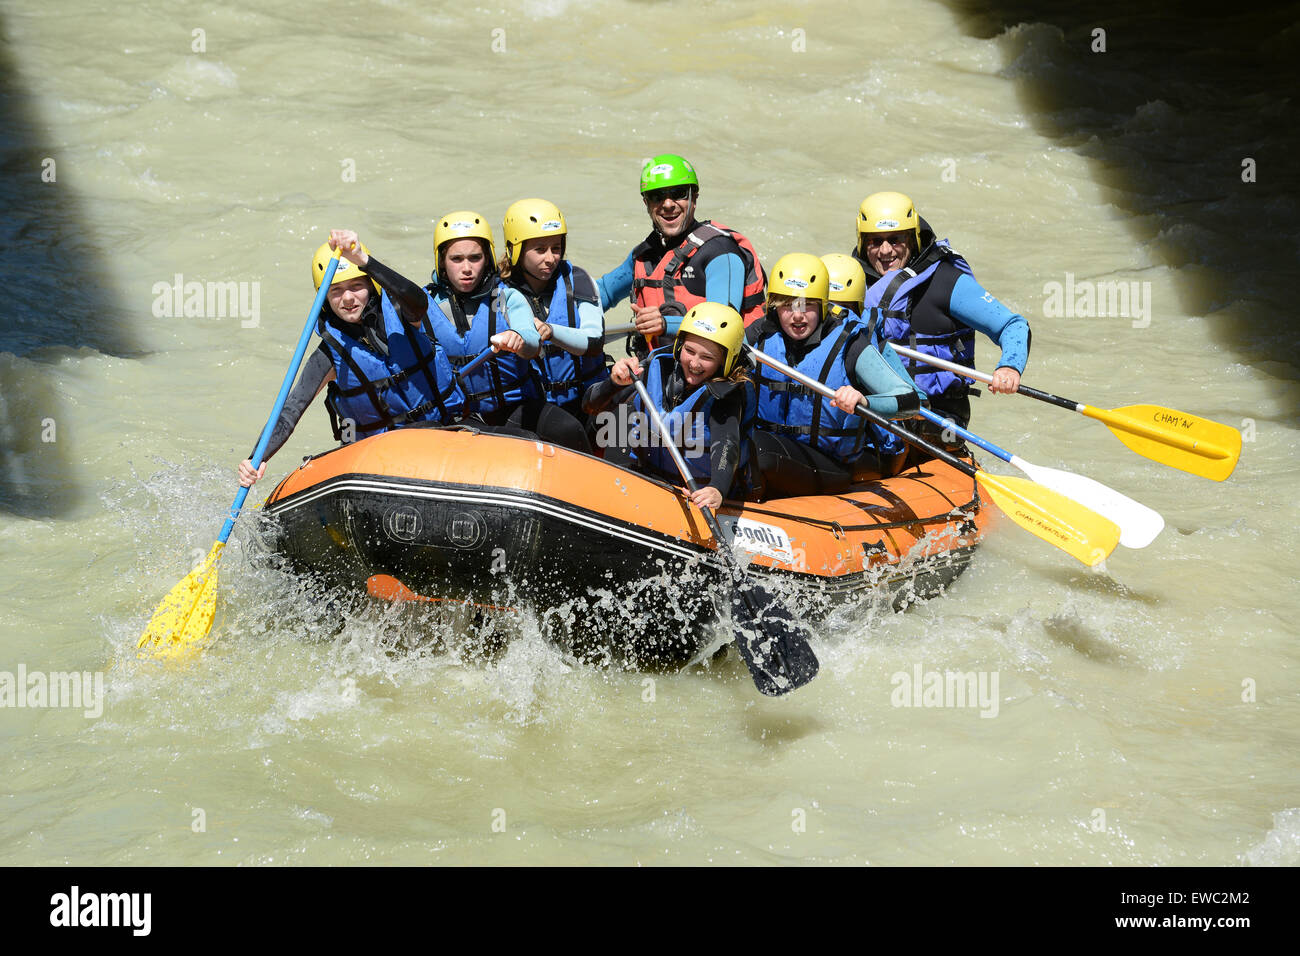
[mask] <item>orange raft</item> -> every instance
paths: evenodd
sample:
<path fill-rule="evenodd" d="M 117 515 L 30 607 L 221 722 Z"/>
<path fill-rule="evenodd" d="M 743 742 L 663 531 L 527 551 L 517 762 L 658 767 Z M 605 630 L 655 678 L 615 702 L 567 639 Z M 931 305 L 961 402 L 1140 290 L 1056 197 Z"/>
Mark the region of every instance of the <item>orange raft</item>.
<path fill-rule="evenodd" d="M 704 518 L 677 488 L 600 459 L 535 440 L 454 428 L 413 427 L 374 436 L 308 459 L 276 487 L 264 507 L 273 547 L 294 570 L 314 576 L 329 586 L 369 591 L 371 595 L 471 604 L 485 612 L 529 610 L 548 637 L 583 660 L 647 668 L 678 668 L 715 645 L 727 613 L 729 581 Z M 756 575 L 784 596 L 798 616 L 812 623 L 846 602 L 885 595 L 896 604 L 937 594 L 966 567 L 989 518 L 972 478 L 933 460 L 879 482 L 861 484 L 847 494 L 724 504 L 717 515 Z"/>

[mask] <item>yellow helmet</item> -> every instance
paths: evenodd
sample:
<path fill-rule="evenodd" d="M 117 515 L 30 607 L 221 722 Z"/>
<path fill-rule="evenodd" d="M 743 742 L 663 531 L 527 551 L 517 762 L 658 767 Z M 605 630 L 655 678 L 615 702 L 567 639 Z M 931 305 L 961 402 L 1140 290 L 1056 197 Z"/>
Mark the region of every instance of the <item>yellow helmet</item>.
<path fill-rule="evenodd" d="M 484 240 L 487 244 L 487 254 L 490 265 L 496 261 L 495 250 L 492 232 L 486 218 L 472 211 L 456 211 L 448 214 L 437 220 L 434 234 L 435 258 L 440 262 L 443 248 L 447 243 L 464 238 L 476 238 Z"/>
<path fill-rule="evenodd" d="M 888 233 L 911 230 L 915 239 L 914 254 L 920 251 L 920 221 L 912 201 L 907 195 L 897 192 L 886 191 L 872 194 L 865 198 L 860 206 L 857 222 L 859 254 L 863 251 L 863 235 Z"/>
<path fill-rule="evenodd" d="M 864 304 L 866 289 L 866 275 L 861 263 L 853 256 L 841 253 L 824 254 L 821 259 L 827 268 L 830 288 L 829 297 L 833 303 L 856 305 L 856 312 L 861 312 Z"/>
<path fill-rule="evenodd" d="M 792 253 L 781 257 L 769 271 L 767 290 L 768 299 L 774 294 L 821 301 L 824 313 L 829 297 L 828 271 L 822 260 L 815 256 L 804 253 Z"/>
<path fill-rule="evenodd" d="M 380 287 L 371 277 L 358 266 L 345 258 L 340 257 L 338 265 L 331 281 L 331 285 L 357 278 L 369 279 L 377 294 L 380 293 Z M 315 289 L 319 290 L 328 264 L 335 254 L 327 242 L 321 245 L 314 254 L 312 262 L 312 276 Z M 360 250 L 368 257 L 369 253 L 365 245 L 359 243 Z"/>
<path fill-rule="evenodd" d="M 535 238 L 567 235 L 567 225 L 561 212 L 554 204 L 542 199 L 524 199 L 513 203 L 506 211 L 503 228 L 506 251 L 512 265 L 517 265 L 525 242 L 529 239 Z"/>
<path fill-rule="evenodd" d="M 730 375 L 742 346 L 745 332 L 742 318 L 737 311 L 727 305 L 706 301 L 691 308 L 684 317 L 674 342 L 674 356 L 678 356 L 686 334 L 691 334 L 723 346 L 726 350 L 722 373 L 723 378 Z"/>

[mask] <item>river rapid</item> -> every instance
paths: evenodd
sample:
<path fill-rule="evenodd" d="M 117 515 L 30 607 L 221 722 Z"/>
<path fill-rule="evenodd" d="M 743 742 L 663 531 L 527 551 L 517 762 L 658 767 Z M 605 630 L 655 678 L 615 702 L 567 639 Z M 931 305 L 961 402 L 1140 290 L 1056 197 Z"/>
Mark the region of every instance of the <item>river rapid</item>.
<path fill-rule="evenodd" d="M 1103 54 L 1088 30 L 1042 22 L 975 24 L 956 5 L 863 3 L 771 4 L 550 0 L 435 11 L 413 0 L 368 4 L 52 4 L 4 3 L 6 282 L 0 369 L 0 672 L 97 672 L 100 707 L 0 707 L 0 862 L 8 864 L 1297 864 L 1300 855 L 1296 442 L 1297 367 L 1287 308 L 1295 264 L 1240 247 L 1243 234 L 1295 248 L 1294 173 L 1265 161 L 1280 94 L 1202 96 L 1183 72 L 1156 90 L 1150 64 L 1201 41 L 1196 20 L 1168 27 L 1115 13 Z M 1024 398 L 984 395 L 974 402 L 973 428 L 1035 463 L 1083 472 L 1163 512 L 1168 527 L 1146 550 L 1119 550 L 1091 571 L 1003 519 L 948 594 L 897 614 L 879 605 L 845 610 L 815 636 L 821 676 L 788 699 L 762 699 L 737 658 L 667 676 L 576 668 L 529 629 L 492 660 L 410 645 L 411 611 L 315 601 L 257 561 L 247 513 L 222 559 L 215 645 L 188 669 L 134 661 L 134 643 L 163 596 L 213 544 L 236 489 L 233 468 L 255 445 L 310 305 L 309 256 L 331 227 L 353 227 L 381 260 L 423 283 L 432 263 L 432 219 L 452 209 L 482 210 L 495 225 L 514 199 L 545 196 L 567 216 L 570 259 L 598 275 L 615 266 L 649 228 L 636 189 L 642 158 L 665 150 L 687 155 L 702 178 L 698 212 L 744 231 L 769 265 L 787 251 L 849 251 L 857 205 L 870 191 L 901 189 L 970 262 L 983 285 L 1033 324 L 1026 383 L 1106 409 L 1148 401 L 1241 427 L 1246 440 L 1238 470 L 1220 485 L 1129 452 L 1100 424 Z M 996 690 L 980 707 L 899 706 L 900 674 L 974 672 Z M 245 296 L 235 315 L 191 315 L 164 290 L 186 282 L 233 283 Z M 1125 315 L 1054 306 L 1053 288 L 1114 281 L 1133 291 Z M 332 443 L 325 414 L 313 407 L 267 472 L 270 480 Z M 1291 56 L 1295 30 L 1278 32 L 1263 56 Z M 979 367 L 994 366 L 997 348 L 980 338 Z"/>

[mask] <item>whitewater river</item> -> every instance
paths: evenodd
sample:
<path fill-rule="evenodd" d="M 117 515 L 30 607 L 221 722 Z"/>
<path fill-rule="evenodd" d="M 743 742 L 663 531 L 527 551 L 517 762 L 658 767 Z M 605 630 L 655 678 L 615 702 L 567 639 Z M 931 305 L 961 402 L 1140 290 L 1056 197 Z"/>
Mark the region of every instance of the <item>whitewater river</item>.
<path fill-rule="evenodd" d="M 1294 161 L 1269 160 L 1268 127 L 1285 114 L 1280 96 L 1231 88 L 1190 68 L 1153 83 L 1135 50 L 1177 60 L 1200 38 L 1116 13 L 1101 53 L 1087 28 L 973 18 L 941 3 L 910 3 L 900 24 L 884 2 L 811 5 L 549 0 L 436 14 L 414 0 L 367 4 L 3 3 L 5 279 L 0 354 L 0 673 L 97 672 L 104 692 L 96 708 L 0 708 L 0 864 L 522 863 L 1269 864 L 1300 862 L 1297 665 L 1296 357 L 1288 310 L 1295 279 Z M 340 614 L 253 562 L 246 514 L 222 560 L 215 646 L 182 671 L 136 663 L 133 644 L 163 596 L 213 544 L 312 301 L 309 258 L 330 227 L 354 227 L 382 260 L 424 282 L 432 260 L 432 218 L 454 209 L 479 209 L 498 225 L 509 202 L 536 194 L 558 203 L 569 221 L 569 257 L 597 275 L 614 266 L 648 229 L 636 186 L 643 156 L 681 151 L 701 175 L 700 212 L 745 231 L 768 264 L 787 251 L 848 251 L 858 202 L 876 189 L 904 189 L 1000 299 L 1030 318 L 1035 333 L 1026 383 L 1106 408 L 1148 401 L 1244 429 L 1242 462 L 1221 485 L 1136 456 L 1099 424 L 1025 398 L 981 396 L 974 426 L 1034 463 L 1082 471 L 1162 511 L 1168 527 L 1145 551 L 1120 549 L 1093 571 L 1003 520 L 947 595 L 896 615 L 878 606 L 839 615 L 814 640 L 822 675 L 789 699 L 760 698 L 739 661 L 656 678 L 573 667 L 532 633 L 489 664 L 405 646 L 411 622 L 373 607 Z M 920 668 L 996 678 L 997 696 L 983 707 L 894 707 L 895 675 Z M 236 283 L 246 297 L 237 315 L 189 316 L 160 290 L 178 281 Z M 1126 315 L 1053 309 L 1051 283 L 1132 283 Z M 278 481 L 300 458 L 331 445 L 326 415 L 314 407 L 268 471 Z M 1256 54 L 1267 66 L 1294 53 L 1280 33 Z M 978 362 L 991 369 L 996 349 L 981 338 Z"/>

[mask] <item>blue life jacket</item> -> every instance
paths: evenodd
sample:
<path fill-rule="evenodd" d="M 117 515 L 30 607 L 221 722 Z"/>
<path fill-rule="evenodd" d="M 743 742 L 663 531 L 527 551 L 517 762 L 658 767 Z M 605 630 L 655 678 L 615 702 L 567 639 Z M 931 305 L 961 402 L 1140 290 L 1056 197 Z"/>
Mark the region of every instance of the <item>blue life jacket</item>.
<path fill-rule="evenodd" d="M 839 410 L 826 398 L 788 377 L 760 363 L 756 375 L 758 394 L 757 427 L 776 434 L 789 435 L 844 462 L 853 461 L 860 455 L 868 438 L 868 422 L 860 416 Z M 853 338 L 868 332 L 851 310 L 833 307 L 829 314 L 819 342 L 796 364 L 787 358 L 787 340 L 779 328 L 760 342 L 760 350 L 834 390 L 853 384 L 845 364 L 845 352 Z"/>
<path fill-rule="evenodd" d="M 936 296 L 927 297 L 936 274 L 942 269 L 955 269 L 970 276 L 974 274 L 965 259 L 951 249 L 947 240 L 935 240 L 918 258 L 914 265 L 886 274 L 868 290 L 868 299 L 877 302 L 882 310 L 880 331 L 885 339 L 927 354 L 972 368 L 975 364 L 975 331 L 950 315 L 947 301 L 939 302 Z M 903 358 L 904 366 L 920 388 L 929 395 L 961 396 L 971 391 L 967 380 L 950 372 L 934 368 L 916 360 Z M 874 335 L 875 330 L 874 318 L 870 323 Z"/>
<path fill-rule="evenodd" d="M 334 362 L 335 379 L 328 387 L 326 403 L 336 440 L 344 441 L 346 423 L 350 422 L 352 435 L 358 439 L 417 421 L 436 421 L 447 425 L 459 419 L 466 402 L 444 350 L 425 336 L 424 331 L 404 323 L 386 293 L 380 294 L 385 343 L 376 337 L 364 342 L 343 328 L 347 323 L 327 321 L 327 305 L 318 317 L 317 328 Z"/>
<path fill-rule="evenodd" d="M 743 396 L 740 429 L 740 458 L 734 474 L 730 497 L 743 494 L 750 488 L 750 432 L 754 423 L 756 404 L 752 383 L 712 380 L 697 387 L 670 411 L 664 407 L 664 388 L 677 362 L 671 346 L 652 351 L 644 361 L 646 390 L 685 461 L 690 474 L 703 487 L 711 480 L 709 418 L 714 402 L 740 387 Z M 634 394 L 630 403 L 640 421 L 629 443 L 633 457 L 650 471 L 674 483 L 681 483 L 681 476 L 672 458 L 662 445 L 662 438 L 646 413 L 639 394 Z"/>
<path fill-rule="evenodd" d="M 429 301 L 426 329 L 431 337 L 445 348 L 451 365 L 459 370 L 491 346 L 490 338 L 499 332 L 509 330 L 505 301 L 508 288 L 495 274 L 470 299 L 477 306 L 471 319 L 467 316 L 457 295 L 449 295 L 445 288 L 426 286 Z M 464 382 L 468 411 L 488 413 L 510 409 L 526 400 L 540 398 L 540 388 L 531 363 L 510 352 L 501 351 L 471 370 Z"/>
<path fill-rule="evenodd" d="M 548 402 L 564 406 L 577 401 L 591 385 L 609 377 L 603 350 L 595 354 L 576 356 L 552 342 L 543 343 L 541 354 L 532 361 L 541 381 L 542 390 Z M 537 319 L 550 324 L 577 329 L 581 326 L 577 314 L 577 302 L 588 302 L 600 307 L 599 291 L 589 274 L 563 259 L 558 269 L 552 295 L 548 304 L 544 304 L 530 291 L 521 275 L 518 285 L 512 284 L 528 301 Z"/>

